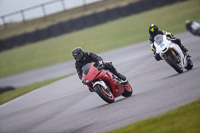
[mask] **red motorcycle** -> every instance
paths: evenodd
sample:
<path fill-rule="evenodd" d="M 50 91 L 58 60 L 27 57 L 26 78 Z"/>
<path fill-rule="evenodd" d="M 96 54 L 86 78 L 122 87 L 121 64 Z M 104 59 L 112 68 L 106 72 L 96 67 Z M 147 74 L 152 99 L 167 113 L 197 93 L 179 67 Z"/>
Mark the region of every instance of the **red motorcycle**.
<path fill-rule="evenodd" d="M 83 75 L 82 82 L 89 87 L 90 90 L 96 92 L 104 101 L 108 103 L 112 103 L 114 102 L 116 97 L 121 96 L 128 97 L 132 95 L 132 88 L 128 81 L 124 82 L 107 70 L 105 68 L 102 64 L 102 66 L 96 66 L 94 62 L 86 64 L 82 67 Z"/>

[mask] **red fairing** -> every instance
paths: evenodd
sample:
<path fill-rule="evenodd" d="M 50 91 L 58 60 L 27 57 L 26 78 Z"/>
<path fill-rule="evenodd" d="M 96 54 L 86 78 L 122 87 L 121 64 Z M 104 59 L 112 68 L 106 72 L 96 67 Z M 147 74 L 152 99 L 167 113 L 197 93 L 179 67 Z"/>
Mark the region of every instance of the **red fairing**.
<path fill-rule="evenodd" d="M 92 63 L 91 62 L 90 67 L 88 74 L 84 74 L 84 72 L 82 76 L 83 78 L 82 79 L 83 83 L 87 85 L 90 84 L 91 84 L 92 81 L 95 80 L 96 76 L 100 73 L 102 72 L 98 71 L 98 69 L 94 67 L 94 64 L 96 63 Z M 87 83 L 86 80 L 89 80 Z"/>
<path fill-rule="evenodd" d="M 123 93 L 124 93 L 124 86 L 121 86 L 123 85 L 117 83 L 113 78 L 112 73 L 111 73 L 107 70 L 98 70 L 96 67 L 95 69 L 94 64 L 96 63 L 92 62 L 89 67 L 89 72 L 86 74 L 83 73 L 83 77 L 82 82 L 90 88 L 94 90 L 92 84 L 93 83 L 98 80 L 102 80 L 103 81 L 110 87 L 112 92 L 114 96 L 114 97 L 118 97 L 119 96 Z"/>

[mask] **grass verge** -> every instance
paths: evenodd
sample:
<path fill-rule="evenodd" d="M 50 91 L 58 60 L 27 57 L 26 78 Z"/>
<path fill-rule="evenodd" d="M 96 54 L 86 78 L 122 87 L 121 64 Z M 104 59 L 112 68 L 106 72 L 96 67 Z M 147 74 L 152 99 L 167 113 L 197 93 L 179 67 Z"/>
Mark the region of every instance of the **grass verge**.
<path fill-rule="evenodd" d="M 29 32 L 33 31 L 37 29 L 41 29 L 57 23 L 82 16 L 84 15 L 91 14 L 91 13 L 103 11 L 103 10 L 119 6 L 122 6 L 132 2 L 140 1 L 138 0 L 104 0 L 102 1 L 97 2 L 87 5 L 88 6 L 79 7 L 71 9 L 66 10 L 62 12 L 60 12 L 53 14 L 49 15 L 45 17 L 29 20 L 27 20 L 24 24 L 23 22 L 13 23 L 6 24 L 6 28 L 7 26 L 6 30 L 3 25 L 0 25 L 0 39 L 4 39 L 12 36 L 27 32 Z"/>
<path fill-rule="evenodd" d="M 185 31 L 185 20 L 188 19 L 200 21 L 199 13 L 200 11 L 200 0 L 193 0 L 181 2 L 171 5 L 134 15 L 122 18 L 117 20 L 83 30 L 64 35 L 28 45 L 20 47 L 6 51 L 0 53 L 0 78 L 27 71 L 51 65 L 67 61 L 72 60 L 71 50 L 75 47 L 80 46 L 86 51 L 91 51 L 96 53 L 113 49 L 140 42 L 148 39 L 148 28 L 151 23 L 155 23 L 159 26 L 161 30 L 169 31 L 173 33 L 177 33 Z"/>
<path fill-rule="evenodd" d="M 173 110 L 166 113 L 162 115 L 144 120 L 137 122 L 125 127 L 115 130 L 107 132 L 108 133 L 199 133 L 200 131 L 200 100 L 198 100 L 186 105 L 185 105 Z"/>
<path fill-rule="evenodd" d="M 56 81 L 70 76 L 74 74 L 74 73 L 70 74 L 69 74 L 58 78 L 45 80 L 45 81 L 35 83 L 21 87 L 19 87 L 14 90 L 5 92 L 0 94 L 0 105 L 5 103 L 20 96 L 25 94 L 36 89 L 49 84 Z"/>

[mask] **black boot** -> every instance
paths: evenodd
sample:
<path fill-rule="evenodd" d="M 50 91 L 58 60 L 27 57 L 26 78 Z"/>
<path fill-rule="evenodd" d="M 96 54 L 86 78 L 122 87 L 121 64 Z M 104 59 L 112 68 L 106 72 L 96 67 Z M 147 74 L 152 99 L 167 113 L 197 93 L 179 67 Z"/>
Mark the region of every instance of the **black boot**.
<path fill-rule="evenodd" d="M 186 48 L 181 44 L 181 50 L 186 53 L 187 51 L 188 53 L 188 49 Z"/>
<path fill-rule="evenodd" d="M 119 73 L 116 71 L 114 71 L 113 74 L 115 75 L 120 79 L 124 81 L 126 80 L 126 77 L 120 73 Z"/>
<path fill-rule="evenodd" d="M 126 77 L 120 73 L 117 72 L 115 75 L 119 78 L 124 81 L 126 80 Z"/>
<path fill-rule="evenodd" d="M 186 56 L 187 58 L 192 57 L 187 53 L 188 51 L 188 49 L 186 48 L 181 44 L 181 46 L 180 47 L 185 57 Z"/>
<path fill-rule="evenodd" d="M 112 70 L 114 71 L 110 71 L 121 80 L 126 81 L 126 77 L 120 73 L 115 70 L 117 69 Z"/>
<path fill-rule="evenodd" d="M 117 72 L 117 71 L 113 65 L 112 66 L 112 62 L 108 62 L 104 63 L 105 67 L 116 76 L 120 79 L 124 81 L 126 80 L 126 77 L 123 75 Z"/>
<path fill-rule="evenodd" d="M 179 44 L 178 45 L 184 53 L 188 52 L 188 49 L 184 47 L 185 46 L 181 44 L 181 40 L 177 38 L 173 39 L 172 42 L 177 43 L 175 44 Z"/>
<path fill-rule="evenodd" d="M 184 45 L 181 44 L 181 42 L 179 40 L 177 44 L 179 45 L 180 48 L 181 48 L 181 50 L 185 53 L 188 52 L 188 49 L 184 47 Z M 180 40 L 180 39 L 179 39 Z"/>

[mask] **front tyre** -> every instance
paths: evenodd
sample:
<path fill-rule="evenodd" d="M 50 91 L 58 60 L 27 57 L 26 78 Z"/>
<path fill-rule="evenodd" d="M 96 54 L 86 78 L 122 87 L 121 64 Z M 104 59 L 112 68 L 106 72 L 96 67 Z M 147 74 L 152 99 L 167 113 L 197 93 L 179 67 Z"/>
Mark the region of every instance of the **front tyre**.
<path fill-rule="evenodd" d="M 110 90 L 111 89 L 107 86 L 109 88 L 105 89 L 102 85 L 98 84 L 94 86 L 94 89 L 97 94 L 106 102 L 109 103 L 113 103 L 115 100 L 114 96 Z"/>
<path fill-rule="evenodd" d="M 174 68 L 178 73 L 182 73 L 183 71 L 183 69 L 181 63 L 176 62 L 176 58 L 175 60 L 174 56 L 170 55 L 168 55 L 166 60 L 172 68 Z"/>
<path fill-rule="evenodd" d="M 127 82 L 126 84 L 125 82 L 124 89 L 124 93 L 122 93 L 122 96 L 127 97 L 131 96 L 133 91 L 131 85 Z"/>
<path fill-rule="evenodd" d="M 193 63 L 191 59 L 189 58 L 188 57 L 187 62 L 188 63 L 187 67 L 184 68 L 188 70 L 189 70 L 193 68 Z"/>

